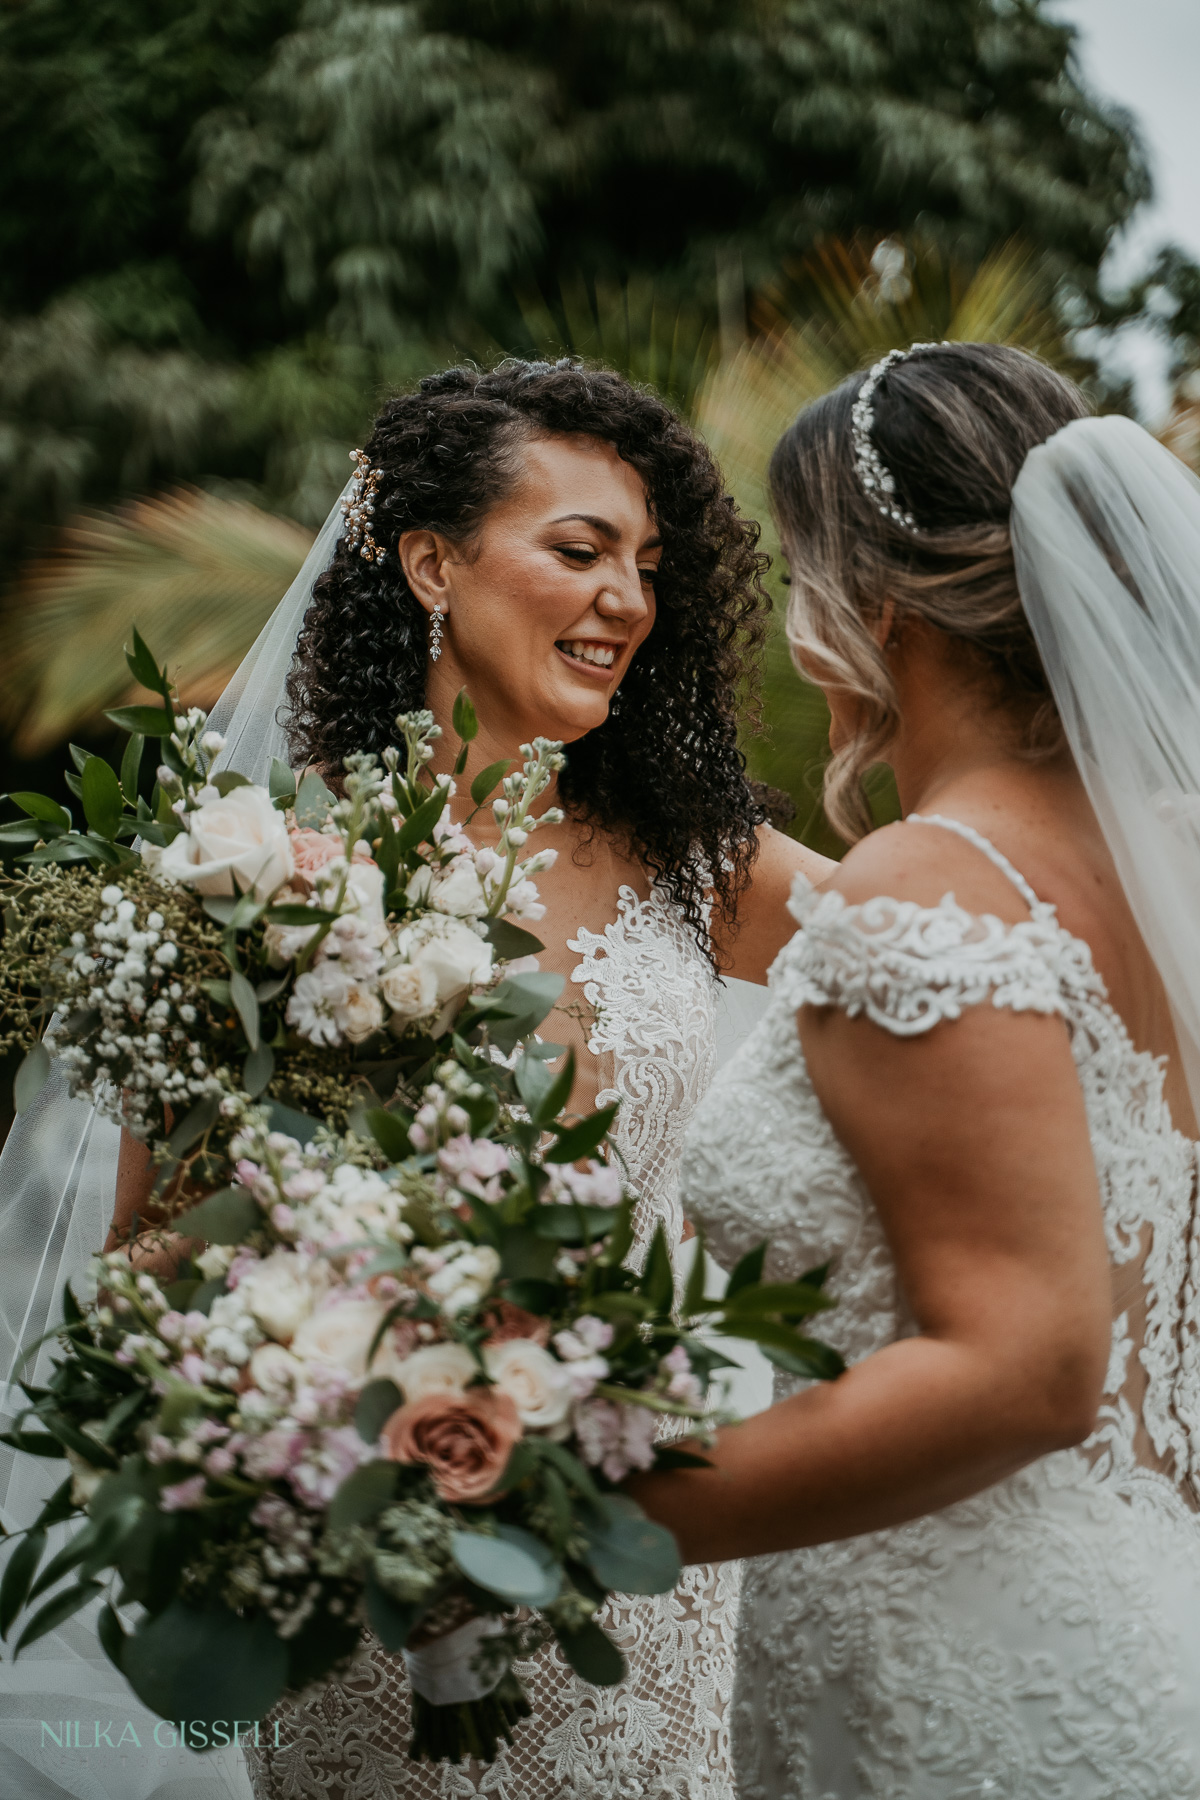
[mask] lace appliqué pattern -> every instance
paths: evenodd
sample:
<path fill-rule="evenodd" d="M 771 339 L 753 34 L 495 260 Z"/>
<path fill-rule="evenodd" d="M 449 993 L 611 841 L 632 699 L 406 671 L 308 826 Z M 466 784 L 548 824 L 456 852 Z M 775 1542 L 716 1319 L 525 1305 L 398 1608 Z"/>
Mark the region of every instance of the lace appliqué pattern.
<path fill-rule="evenodd" d="M 716 1080 L 683 1154 L 686 1208 L 726 1264 L 769 1234 L 775 1280 L 831 1258 L 838 1306 L 821 1324 L 851 1363 L 913 1330 L 881 1225 L 859 1176 L 819 1107 L 794 1024 L 799 1004 L 838 1005 L 908 1037 L 983 1003 L 1059 1016 L 1065 1021 L 1086 1103 L 1114 1273 L 1115 1313 L 1107 1392 L 1096 1432 L 1082 1448 L 1051 1455 L 977 1497 L 901 1528 L 745 1565 L 733 1740 L 741 1800 L 1179 1800 L 1200 1795 L 1200 1523 L 1194 1510 L 1200 1433 L 1195 1146 L 1172 1128 L 1159 1063 L 1133 1046 L 1089 954 L 1018 879 L 1033 915 L 1017 926 L 967 914 L 949 894 L 936 908 L 879 898 L 859 907 L 798 882 L 792 909 L 803 927 L 775 962 L 769 1012 Z M 779 1397 L 803 1384 L 777 1375 Z"/>
<path fill-rule="evenodd" d="M 552 1644 L 521 1671 L 535 1710 L 491 1768 L 417 1765 L 406 1759 L 410 1710 L 403 1666 L 372 1643 L 355 1673 L 297 1710 L 280 1711 L 280 1748 L 247 1753 L 259 1800 L 476 1800 L 734 1800 L 729 1742 L 740 1565 L 688 1569 L 673 1593 L 653 1598 L 616 1597 L 601 1619 L 626 1654 L 630 1676 L 616 1687 L 601 1690 L 578 1681 Z M 642 902 L 631 887 L 620 888 L 617 920 L 598 933 L 582 929 L 568 947 L 584 959 L 573 975 L 597 1015 L 589 1048 L 611 1068 L 612 1086 L 598 1096 L 597 1105 L 621 1098 L 615 1140 L 642 1199 L 637 1222 L 643 1254 L 656 1218 L 663 1218 L 672 1246 L 682 1237 L 677 1168 L 685 1131 L 711 1079 L 715 1058 L 715 979 L 691 931 L 658 893 Z"/>

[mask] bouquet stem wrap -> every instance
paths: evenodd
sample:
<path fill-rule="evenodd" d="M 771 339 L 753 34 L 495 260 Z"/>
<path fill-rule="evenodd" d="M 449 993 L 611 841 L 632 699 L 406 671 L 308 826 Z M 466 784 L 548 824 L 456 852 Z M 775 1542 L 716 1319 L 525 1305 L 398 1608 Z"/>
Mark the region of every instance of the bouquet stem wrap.
<path fill-rule="evenodd" d="M 413 1691 L 435 1706 L 447 1706 L 480 1700 L 498 1686 L 504 1672 L 502 1665 L 483 1675 L 476 1668 L 481 1646 L 486 1638 L 499 1635 L 503 1629 L 499 1621 L 490 1617 L 474 1618 L 418 1649 L 404 1649 L 402 1654 Z"/>

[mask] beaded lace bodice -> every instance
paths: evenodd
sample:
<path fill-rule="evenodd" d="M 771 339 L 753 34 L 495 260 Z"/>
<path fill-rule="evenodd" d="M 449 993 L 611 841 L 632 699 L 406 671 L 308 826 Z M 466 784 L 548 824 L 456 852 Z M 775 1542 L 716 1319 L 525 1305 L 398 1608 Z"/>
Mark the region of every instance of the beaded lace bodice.
<path fill-rule="evenodd" d="M 1106 1396 L 1092 1438 L 951 1509 L 895 1530 L 746 1565 L 734 1743 L 741 1800 L 942 1800 L 986 1794 L 992 1800 L 1129 1800 L 1200 1793 L 1200 1633 L 1190 1649 L 1167 1631 L 1159 1570 L 1200 1600 L 1200 1526 L 1195 1517 L 1200 1441 L 1200 1338 L 1197 1327 L 1196 1146 L 1173 1129 L 1163 1094 L 1163 1066 L 1133 1045 L 1089 953 L 988 842 L 954 820 L 931 819 L 969 839 L 1011 877 L 1031 910 L 1017 925 L 967 913 L 948 893 L 936 908 L 880 897 L 857 906 L 798 881 L 790 907 L 802 927 L 773 965 L 769 1011 L 719 1076 L 683 1154 L 684 1204 L 725 1264 L 768 1236 L 775 1280 L 830 1259 L 837 1308 L 822 1320 L 823 1333 L 853 1363 L 913 1329 L 882 1226 L 859 1175 L 823 1113 L 806 1068 L 794 1017 L 801 1005 L 836 1005 L 900 1037 L 918 1036 L 982 1003 L 1064 1019 L 1088 1113 L 1113 1274 L 1114 1316 Z M 1180 1726 L 1181 1660 L 1191 1676 L 1192 1733 Z M 778 1397 L 803 1384 L 777 1375 Z"/>
<path fill-rule="evenodd" d="M 450 1800 L 485 1795 L 491 1800 L 734 1800 L 728 1740 L 739 1572 L 737 1565 L 689 1569 L 675 1592 L 652 1599 L 616 1598 L 601 1619 L 627 1655 L 629 1679 L 605 1690 L 578 1682 L 552 1645 L 522 1671 L 535 1710 L 491 1768 L 414 1765 L 404 1756 L 409 1724 L 407 1685 L 400 1662 L 374 1647 L 360 1671 L 299 1711 L 284 1715 L 279 1737 L 292 1748 L 250 1758 L 258 1800 Z M 603 1087 L 596 1104 L 622 1101 L 613 1136 L 641 1198 L 636 1227 L 643 1252 L 657 1218 L 663 1218 L 671 1245 L 679 1245 L 683 1223 L 678 1197 L 678 1166 L 683 1137 L 714 1072 L 716 981 L 694 935 L 670 902 L 655 890 L 646 901 L 622 886 L 616 920 L 597 933 L 582 928 L 568 947 L 583 959 L 572 973 L 593 1013 L 589 1048 L 599 1060 Z"/>

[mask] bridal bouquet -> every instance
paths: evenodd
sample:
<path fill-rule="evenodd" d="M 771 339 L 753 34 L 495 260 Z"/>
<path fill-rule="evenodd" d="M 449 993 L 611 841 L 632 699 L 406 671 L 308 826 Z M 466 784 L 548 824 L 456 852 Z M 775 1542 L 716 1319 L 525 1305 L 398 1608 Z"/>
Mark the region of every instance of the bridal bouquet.
<path fill-rule="evenodd" d="M 562 761 L 558 746 L 541 739 L 525 748 L 521 772 L 497 762 L 470 784 L 475 808 L 492 801 L 501 830 L 497 848 L 476 849 L 452 815 L 455 781 L 425 775 L 439 729 L 427 711 L 399 717 L 400 747 L 349 756 L 340 799 L 314 771 L 300 779 L 276 762 L 267 789 L 232 771 L 212 772 L 224 744 L 199 709 L 180 710 L 176 690 L 135 632 L 128 663 L 135 678 L 160 694 L 161 705 L 122 708 L 108 715 L 132 733 L 119 773 L 101 758 L 77 751 L 68 783 L 81 802 L 86 830 L 52 799 L 32 792 L 9 795 L 25 816 L 0 827 L 0 846 L 19 851 L 26 872 L 2 881 L 6 932 L 0 950 L 0 1048 L 29 1045 L 15 1084 L 18 1111 L 29 1105 L 58 1058 L 72 1086 L 172 1160 L 220 1120 L 226 1101 L 265 1094 L 292 1108 L 345 1124 L 352 1110 L 385 1101 L 457 1031 L 469 1034 L 487 1015 L 493 1042 L 508 1050 L 551 1006 L 562 981 L 536 972 L 537 939 L 512 921 L 542 915 L 533 876 L 553 865 L 555 851 L 525 855 L 529 834 L 562 814 L 530 810 Z M 465 693 L 455 705 L 459 774 L 478 726 Z M 151 802 L 137 792 L 147 737 L 158 739 L 161 759 Z"/>
<path fill-rule="evenodd" d="M 5 1441 L 26 1452 L 67 1458 L 71 1473 L 12 1552 L 0 1594 L 0 1632 L 39 1598 L 16 1650 L 97 1598 L 102 1646 L 143 1701 L 166 1718 L 256 1721 L 283 1697 L 351 1669 L 364 1626 L 407 1659 L 414 1692 L 413 1757 L 490 1760 L 528 1708 L 512 1664 L 553 1636 L 583 1679 L 609 1685 L 623 1676 L 623 1658 L 595 1620 L 608 1592 L 665 1593 L 681 1573 L 674 1539 L 613 1488 L 632 1469 L 697 1464 L 697 1455 L 658 1440 L 664 1417 L 703 1433 L 720 1417 L 710 1383 L 726 1359 L 712 1337 L 748 1337 L 784 1366 L 818 1378 L 838 1373 L 838 1357 L 798 1328 L 826 1305 L 821 1271 L 787 1286 L 762 1282 L 762 1248 L 742 1260 L 721 1300 L 705 1295 L 701 1253 L 680 1303 L 661 1223 L 640 1275 L 626 1269 L 636 1204 L 611 1165 L 596 1159 L 612 1109 L 572 1122 L 561 1116 L 575 1073 L 526 1050 L 511 1068 L 458 1042 L 456 1056 L 436 1069 L 409 1128 L 410 1155 L 395 1163 L 377 1140 L 316 1128 L 305 1142 L 273 1127 L 269 1110 L 247 1102 L 236 1111 L 231 1184 L 173 1217 L 170 1227 L 199 1248 L 166 1285 L 116 1251 L 96 1259 L 91 1297 L 82 1306 L 68 1290 L 58 1364 Z M 81 1529 L 41 1568 L 49 1525 L 84 1514 Z"/>
<path fill-rule="evenodd" d="M 761 1248 L 742 1261 L 720 1300 L 705 1294 L 702 1253 L 680 1299 L 661 1226 L 639 1274 L 628 1269 L 636 1200 L 607 1154 L 614 1107 L 572 1116 L 573 1058 L 535 1036 L 562 984 L 529 964 L 541 943 L 520 925 L 542 912 L 533 879 L 554 857 L 526 853 L 537 799 L 560 764 L 559 746 L 536 740 L 517 773 L 497 763 L 470 784 L 473 806 L 494 805 L 498 848 L 477 850 L 453 815 L 454 778 L 428 776 L 437 728 L 427 712 L 401 716 L 397 748 L 347 757 L 343 794 L 276 764 L 267 789 L 213 767 L 223 747 L 135 637 L 129 667 L 163 702 L 111 714 L 133 734 L 120 770 L 79 752 L 70 782 L 87 826 L 40 794 L 11 795 L 25 817 L 0 828 L 23 868 L 3 881 L 0 1041 L 29 1043 L 17 1082 L 18 1108 L 27 1106 L 57 1058 L 72 1086 L 145 1141 L 160 1169 L 151 1205 L 120 1248 L 96 1258 L 87 1295 L 66 1291 L 57 1362 L 3 1441 L 22 1453 L 67 1460 L 70 1472 L 29 1528 L 13 1536 L 0 1590 L 0 1637 L 27 1611 L 16 1653 L 95 1599 L 102 1647 L 148 1706 L 173 1719 L 256 1722 L 281 1699 L 351 1668 L 365 1628 L 407 1659 L 414 1692 L 414 1757 L 490 1759 L 527 1708 L 513 1664 L 553 1636 L 585 1680 L 615 1683 L 624 1664 L 595 1619 L 609 1592 L 665 1593 L 680 1574 L 674 1540 L 615 1489 L 629 1471 L 698 1460 L 662 1439 L 666 1423 L 704 1437 L 720 1416 L 721 1336 L 751 1339 L 784 1368 L 820 1379 L 838 1374 L 841 1361 L 802 1327 L 828 1304 L 819 1270 L 795 1284 L 764 1284 Z M 137 790 L 146 737 L 162 745 L 152 799 Z M 476 720 L 463 695 L 455 708 L 461 775 Z M 47 1532 L 74 1521 L 79 1529 L 49 1557 Z"/>

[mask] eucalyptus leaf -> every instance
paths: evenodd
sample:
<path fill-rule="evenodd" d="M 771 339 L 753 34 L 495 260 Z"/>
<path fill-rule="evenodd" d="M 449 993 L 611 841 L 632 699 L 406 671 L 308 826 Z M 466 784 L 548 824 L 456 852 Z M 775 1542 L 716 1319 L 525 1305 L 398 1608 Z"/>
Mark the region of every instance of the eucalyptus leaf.
<path fill-rule="evenodd" d="M 430 840 L 435 826 L 441 817 L 450 795 L 446 786 L 439 785 L 413 812 L 401 827 L 397 836 L 397 847 L 400 854 L 405 855 L 422 843 Z"/>
<path fill-rule="evenodd" d="M 292 771 L 279 758 L 273 758 L 270 767 L 268 786 L 269 794 L 273 800 L 294 799 L 296 792 L 296 780 Z"/>
<path fill-rule="evenodd" d="M 625 1495 L 605 1494 L 582 1514 L 580 1522 L 587 1546 L 584 1559 L 602 1587 L 624 1593 L 653 1594 L 666 1593 L 677 1584 L 681 1571 L 678 1547 L 670 1531 L 647 1518 L 638 1505 Z"/>
<path fill-rule="evenodd" d="M 149 690 L 163 693 L 167 691 L 165 677 L 135 626 L 132 631 L 133 649 L 126 648 L 125 655 L 127 664 L 136 681 Z"/>
<path fill-rule="evenodd" d="M 81 798 L 86 818 L 91 831 L 108 840 L 114 839 L 125 807 L 117 775 L 107 762 L 98 755 L 88 759 L 81 777 Z"/>
<path fill-rule="evenodd" d="M 23 812 L 60 832 L 70 830 L 72 823 L 71 815 L 50 797 L 29 791 L 13 792 L 8 796 Z"/>
<path fill-rule="evenodd" d="M 409 1120 L 383 1108 L 373 1108 L 363 1113 L 363 1121 L 389 1162 L 400 1162 L 412 1154 L 413 1147 L 409 1135 Z"/>
<path fill-rule="evenodd" d="M 159 739 L 168 737 L 174 729 L 174 717 L 165 708 L 136 705 L 106 710 L 105 717 L 121 729 L 130 733 Z"/>
<path fill-rule="evenodd" d="M 120 777 L 120 786 L 126 802 L 131 806 L 136 804 L 138 796 L 138 785 L 145 744 L 145 734 L 135 733 L 130 736 L 122 758 Z"/>
<path fill-rule="evenodd" d="M 512 759 L 502 759 L 488 766 L 475 776 L 470 786 L 470 795 L 473 802 L 478 808 L 485 802 L 512 766 Z"/>
<path fill-rule="evenodd" d="M 294 1139 L 303 1146 L 309 1143 L 322 1122 L 276 1101 L 269 1101 L 269 1129 L 278 1131 Z"/>
<path fill-rule="evenodd" d="M 545 1544 L 517 1526 L 497 1526 L 497 1536 L 486 1536 L 477 1532 L 455 1531 L 451 1539 L 451 1553 L 459 1569 L 474 1583 L 514 1605 L 544 1606 L 552 1603 L 562 1589 L 562 1571 Z"/>
<path fill-rule="evenodd" d="M 250 1098 L 256 1099 L 265 1091 L 274 1073 L 275 1063 L 274 1053 L 269 1045 L 260 1041 L 258 1045 L 247 1054 L 243 1066 L 243 1087 Z"/>
<path fill-rule="evenodd" d="M 361 1392 L 355 1409 L 354 1422 L 358 1433 L 367 1444 L 375 1444 L 378 1440 L 384 1424 L 403 1403 L 403 1397 L 395 1382 L 386 1377 L 367 1382 Z"/>
<path fill-rule="evenodd" d="M 382 1588 L 372 1572 L 368 1572 L 365 1584 L 365 1598 L 368 1624 L 385 1650 L 393 1654 L 402 1650 L 424 1610 L 421 1604 L 399 1602 Z"/>
<path fill-rule="evenodd" d="M 618 1111 L 618 1104 L 613 1104 L 598 1110 L 574 1125 L 554 1128 L 557 1133 L 556 1142 L 544 1152 L 544 1161 L 554 1164 L 571 1163 L 591 1154 L 599 1147 L 607 1136 Z"/>
<path fill-rule="evenodd" d="M 669 1311 L 674 1301 L 674 1271 L 662 1219 L 658 1218 L 656 1223 L 639 1287 L 653 1311 L 660 1313 Z"/>
<path fill-rule="evenodd" d="M 97 1618 L 97 1635 L 104 1653 L 118 1670 L 121 1670 L 126 1635 L 118 1614 L 110 1602 L 106 1601 Z"/>
<path fill-rule="evenodd" d="M 219 1116 L 219 1101 L 216 1096 L 206 1095 L 196 1102 L 172 1130 L 167 1140 L 167 1149 L 173 1158 L 179 1158 L 210 1129 Z"/>
<path fill-rule="evenodd" d="M 457 695 L 452 708 L 452 723 L 454 731 L 463 743 L 470 743 L 478 734 L 478 717 L 469 695 L 464 688 Z"/>
<path fill-rule="evenodd" d="M 318 773 L 310 770 L 302 779 L 296 792 L 295 811 L 297 825 L 303 828 L 319 828 L 324 822 L 336 798 Z"/>
<path fill-rule="evenodd" d="M 219 794 L 223 797 L 240 787 L 253 785 L 247 776 L 235 770 L 224 770 L 211 777 L 212 785 L 216 787 Z"/>
<path fill-rule="evenodd" d="M 183 1236 L 199 1238 L 211 1244 L 234 1245 L 241 1243 L 262 1221 L 262 1213 L 256 1201 L 244 1188 L 230 1186 L 211 1195 L 173 1221 L 173 1229 Z"/>
<path fill-rule="evenodd" d="M 486 939 L 492 946 L 498 958 L 509 961 L 530 955 L 536 955 L 545 948 L 544 943 L 533 934 L 504 919 L 493 918 L 486 922 Z"/>
<path fill-rule="evenodd" d="M 48 1601 L 30 1619 L 14 1648 L 14 1660 L 21 1650 L 58 1626 L 102 1592 L 101 1583 L 90 1579 L 65 1590 Z"/>
<path fill-rule="evenodd" d="M 590 1619 L 576 1631 L 556 1630 L 556 1637 L 568 1662 L 580 1678 L 595 1686 L 614 1686 L 625 1678 L 628 1669 L 623 1654 L 595 1621 Z"/>
<path fill-rule="evenodd" d="M 727 1305 L 741 1289 L 761 1283 L 767 1246 L 766 1239 L 764 1241 L 743 1255 L 735 1265 L 730 1275 L 724 1298 Z"/>
<path fill-rule="evenodd" d="M 342 1482 L 329 1506 L 326 1522 L 328 1531 L 342 1530 L 373 1518 L 389 1504 L 394 1496 L 399 1469 L 397 1463 L 376 1459 L 357 1468 Z"/>
<path fill-rule="evenodd" d="M 17 1542 L 8 1559 L 0 1585 L 0 1638 L 7 1639 L 8 1631 L 24 1604 L 36 1574 L 47 1541 L 46 1530 L 35 1529 Z"/>
<path fill-rule="evenodd" d="M 230 999 L 244 1030 L 250 1050 L 255 1052 L 259 1045 L 259 1028 L 260 1020 L 258 999 L 253 985 L 241 971 L 235 969 L 230 976 Z"/>
<path fill-rule="evenodd" d="M 126 1639 L 121 1651 L 121 1670 L 140 1699 L 161 1717 L 200 1722 L 261 1719 L 282 1694 L 287 1678 L 287 1648 L 263 1612 L 242 1617 L 217 1604 L 200 1611 L 177 1597 Z"/>

